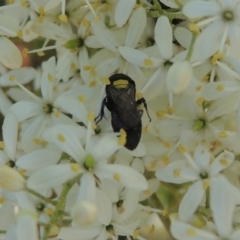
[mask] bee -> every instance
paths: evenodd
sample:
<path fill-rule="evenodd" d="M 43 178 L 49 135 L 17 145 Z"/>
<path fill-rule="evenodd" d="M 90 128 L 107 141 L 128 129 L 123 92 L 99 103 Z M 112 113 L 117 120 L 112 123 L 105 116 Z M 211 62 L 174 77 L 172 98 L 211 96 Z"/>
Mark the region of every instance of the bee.
<path fill-rule="evenodd" d="M 127 134 L 125 147 L 130 150 L 134 150 L 138 145 L 141 137 L 142 129 L 142 125 L 141 118 L 143 114 L 143 110 L 140 106 L 142 103 L 148 115 L 150 122 L 151 120 L 148 112 L 146 100 L 143 98 L 141 98 L 136 101 L 136 89 L 135 82 L 128 76 L 121 73 L 117 73 L 109 77 L 110 84 L 106 86 L 106 95 L 102 103 L 101 109 L 99 115 L 95 118 L 96 124 L 100 122 L 104 116 L 104 111 L 105 105 L 111 113 L 111 121 L 112 127 L 114 132 L 118 132 L 123 128 Z"/>

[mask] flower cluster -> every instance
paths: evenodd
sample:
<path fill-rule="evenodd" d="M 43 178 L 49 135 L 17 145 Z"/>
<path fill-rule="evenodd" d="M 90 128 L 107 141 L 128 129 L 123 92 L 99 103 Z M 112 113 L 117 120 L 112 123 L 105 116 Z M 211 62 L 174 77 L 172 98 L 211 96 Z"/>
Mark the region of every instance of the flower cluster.
<path fill-rule="evenodd" d="M 240 83 L 240 0 L 77 0 L 8 0 L 0 9 L 0 111 L 4 117 L 0 147 L 0 229 L 6 240 L 69 240 L 146 239 L 157 232 L 151 217 L 158 215 L 163 220 L 168 218 L 165 228 L 176 240 L 240 239 L 240 233 L 237 229 L 240 223 L 238 206 L 240 202 Z M 112 83 L 120 97 L 111 92 L 113 100 L 124 101 L 113 104 L 106 96 L 106 90 Z M 117 86 L 108 79 L 116 73 L 131 79 L 131 85 L 128 90 L 129 80 L 120 79 Z M 138 144 L 133 150 L 128 147 L 127 140 Z M 35 64 L 33 58 L 41 59 Z"/>

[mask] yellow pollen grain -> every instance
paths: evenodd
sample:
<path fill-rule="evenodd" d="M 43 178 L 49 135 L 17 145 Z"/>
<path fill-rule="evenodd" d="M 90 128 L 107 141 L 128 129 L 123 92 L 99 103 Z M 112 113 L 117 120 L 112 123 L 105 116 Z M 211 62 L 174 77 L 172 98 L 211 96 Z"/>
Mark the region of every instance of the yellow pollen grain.
<path fill-rule="evenodd" d="M 59 133 L 57 137 L 57 139 L 61 142 L 66 142 L 66 139 L 64 135 L 60 133 Z"/>
<path fill-rule="evenodd" d="M 3 197 L 1 197 L 0 200 L 0 204 L 3 204 L 5 202 L 5 198 Z"/>
<path fill-rule="evenodd" d="M 175 169 L 173 172 L 173 176 L 176 178 L 180 176 L 181 172 L 181 169 Z"/>
<path fill-rule="evenodd" d="M 167 111 L 170 115 L 171 114 L 175 111 L 175 108 L 171 106 L 170 105 L 167 109 Z"/>
<path fill-rule="evenodd" d="M 49 73 L 47 76 L 48 80 L 51 82 L 53 82 L 55 80 L 54 76 Z"/>
<path fill-rule="evenodd" d="M 94 80 L 89 83 L 89 87 L 92 87 L 96 85 L 97 83 L 98 82 Z"/>
<path fill-rule="evenodd" d="M 178 151 L 181 153 L 186 153 L 187 151 L 188 150 L 186 146 L 181 145 L 178 147 Z"/>
<path fill-rule="evenodd" d="M 51 208 L 48 208 L 44 209 L 44 212 L 48 215 L 52 215 L 54 211 L 55 210 Z"/>
<path fill-rule="evenodd" d="M 12 81 L 16 80 L 16 79 L 15 75 L 9 75 L 9 80 Z"/>
<path fill-rule="evenodd" d="M 145 66 L 153 66 L 154 65 L 152 60 L 148 59 L 147 57 L 145 60 L 144 58 L 144 62 L 143 60 Z"/>
<path fill-rule="evenodd" d="M 157 111 L 156 113 L 157 117 L 161 117 L 160 118 L 164 117 L 167 113 L 166 111 Z"/>
<path fill-rule="evenodd" d="M 196 236 L 196 231 L 194 229 L 190 229 L 190 228 L 186 230 L 186 233 L 190 236 Z"/>
<path fill-rule="evenodd" d="M 71 67 L 70 65 L 71 69 L 76 70 L 77 68 L 77 67 L 75 63 L 71 63 Z"/>
<path fill-rule="evenodd" d="M 136 98 L 139 99 L 143 98 L 143 96 L 141 92 L 137 92 L 136 94 Z"/>
<path fill-rule="evenodd" d="M 66 14 L 61 14 L 58 16 L 60 21 L 64 23 L 67 23 L 68 22 L 68 18 Z"/>
<path fill-rule="evenodd" d="M 109 78 L 102 78 L 101 80 L 104 84 L 109 85 L 110 85 L 110 81 Z"/>
<path fill-rule="evenodd" d="M 116 173 L 114 173 L 113 177 L 115 181 L 120 182 L 121 181 L 121 177 L 120 174 Z"/>
<path fill-rule="evenodd" d="M 25 48 L 22 50 L 22 54 L 25 59 L 28 54 L 28 50 L 29 49 Z"/>
<path fill-rule="evenodd" d="M 224 166 L 228 166 L 229 164 L 228 160 L 224 158 L 219 160 L 220 164 Z"/>
<path fill-rule="evenodd" d="M 88 27 L 90 24 L 90 22 L 85 18 L 83 18 L 81 22 L 82 23 L 84 27 Z"/>
<path fill-rule="evenodd" d="M 169 156 L 167 155 L 163 155 L 162 159 L 163 159 L 164 164 L 167 165 L 169 164 Z"/>
<path fill-rule="evenodd" d="M 216 89 L 218 91 L 222 91 L 226 88 L 221 84 L 217 86 Z"/>
<path fill-rule="evenodd" d="M 197 99 L 196 102 L 198 106 L 201 106 L 205 100 L 203 97 L 201 97 Z"/>
<path fill-rule="evenodd" d="M 3 141 L 0 141 L 0 149 L 4 149 L 4 145 L 5 146 Z"/>
<path fill-rule="evenodd" d="M 38 17 L 38 21 L 39 23 L 43 23 L 44 17 L 45 16 L 41 15 Z"/>
<path fill-rule="evenodd" d="M 150 190 L 146 190 L 142 192 L 146 195 L 148 195 L 152 192 Z"/>
<path fill-rule="evenodd" d="M 136 229 L 133 234 L 133 239 L 137 239 L 139 237 L 140 231 L 139 229 Z"/>
<path fill-rule="evenodd" d="M 202 80 L 204 82 L 208 82 L 210 77 L 208 76 L 210 75 L 205 75 Z"/>
<path fill-rule="evenodd" d="M 40 56 L 40 57 L 45 55 L 46 54 L 42 51 L 37 52 L 37 55 Z"/>
<path fill-rule="evenodd" d="M 148 232 L 149 234 L 153 234 L 155 231 L 155 226 L 153 225 L 149 228 Z"/>
<path fill-rule="evenodd" d="M 32 139 L 32 142 L 37 145 L 40 145 L 41 144 L 41 140 L 36 138 Z"/>
<path fill-rule="evenodd" d="M 22 31 L 18 30 L 20 31 L 17 31 L 17 35 L 21 40 L 22 38 Z"/>
<path fill-rule="evenodd" d="M 167 209 L 163 209 L 162 214 L 163 216 L 167 216 L 169 213 Z"/>
<path fill-rule="evenodd" d="M 55 109 L 54 111 L 54 115 L 56 118 L 60 117 L 60 112 L 59 111 Z"/>
<path fill-rule="evenodd" d="M 83 95 L 78 95 L 78 100 L 81 102 L 86 102 L 86 97 Z"/>
<path fill-rule="evenodd" d="M 195 88 L 197 90 L 195 91 L 200 91 L 202 88 L 202 86 L 200 85 Z"/>
<path fill-rule="evenodd" d="M 170 143 L 168 142 L 163 142 L 163 143 L 166 148 L 170 148 Z"/>
<path fill-rule="evenodd" d="M 93 121 L 94 119 L 94 113 L 92 111 L 88 116 L 88 121 Z"/>
<path fill-rule="evenodd" d="M 225 132 L 220 132 L 219 135 L 219 137 L 224 138 L 228 137 L 228 134 Z"/>
<path fill-rule="evenodd" d="M 209 179 L 205 179 L 203 182 L 203 189 L 205 190 L 209 187 L 210 183 L 210 180 Z"/>
<path fill-rule="evenodd" d="M 148 131 L 148 124 L 142 128 L 142 132 L 144 133 L 147 133 Z"/>
<path fill-rule="evenodd" d="M 40 6 L 39 8 L 39 12 L 42 16 L 43 14 L 44 16 L 45 12 L 44 6 Z"/>
<path fill-rule="evenodd" d="M 77 173 L 79 172 L 79 168 L 80 170 L 79 164 L 75 163 L 71 163 L 70 166 L 71 170 Z"/>
<path fill-rule="evenodd" d="M 219 52 L 215 54 L 214 54 L 211 60 L 212 64 L 214 64 L 215 65 L 219 59 L 220 60 L 223 59 L 224 55 L 223 53 Z"/>
<path fill-rule="evenodd" d="M 195 34 L 200 34 L 200 30 L 198 26 L 195 24 L 194 23 L 190 23 L 188 26 L 190 30 L 191 31 L 197 33 Z"/>

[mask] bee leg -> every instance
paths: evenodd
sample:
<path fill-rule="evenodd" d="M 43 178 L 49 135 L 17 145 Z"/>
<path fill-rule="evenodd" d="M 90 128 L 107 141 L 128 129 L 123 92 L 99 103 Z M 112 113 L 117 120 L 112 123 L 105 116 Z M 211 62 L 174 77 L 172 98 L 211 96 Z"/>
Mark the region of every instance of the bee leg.
<path fill-rule="evenodd" d="M 97 125 L 100 121 L 101 121 L 104 116 L 105 119 L 104 110 L 105 105 L 106 107 L 107 101 L 107 97 L 105 97 L 102 102 L 101 109 L 99 114 L 94 120 Z"/>
<path fill-rule="evenodd" d="M 149 122 L 151 122 L 151 120 L 148 110 L 146 100 L 143 98 L 141 98 L 136 101 L 136 102 L 138 105 L 143 104 L 149 119 Z"/>

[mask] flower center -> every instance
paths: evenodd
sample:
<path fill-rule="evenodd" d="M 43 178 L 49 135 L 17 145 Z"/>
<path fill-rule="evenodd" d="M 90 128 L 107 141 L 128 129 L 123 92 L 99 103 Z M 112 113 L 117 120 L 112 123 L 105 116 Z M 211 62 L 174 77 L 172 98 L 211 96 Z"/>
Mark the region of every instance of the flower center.
<path fill-rule="evenodd" d="M 203 127 L 204 129 L 205 123 L 206 125 L 205 120 L 201 119 L 199 119 L 195 121 L 192 127 L 192 128 L 194 131 L 198 131 L 202 129 Z"/>
<path fill-rule="evenodd" d="M 146 43 L 147 46 L 151 46 L 154 45 L 155 41 L 153 38 L 147 38 Z"/>
<path fill-rule="evenodd" d="M 111 224 L 107 226 L 106 227 L 106 232 L 107 230 L 110 234 L 115 235 L 114 229 L 112 225 Z"/>
<path fill-rule="evenodd" d="M 39 203 L 36 205 L 36 209 L 41 212 L 42 211 L 44 210 L 45 206 L 43 203 Z"/>
<path fill-rule="evenodd" d="M 95 164 L 95 160 L 91 154 L 87 154 L 84 161 L 84 168 L 85 166 L 86 170 L 90 170 L 94 168 Z"/>
<path fill-rule="evenodd" d="M 15 166 L 15 162 L 11 160 L 9 161 L 4 165 L 6 165 L 12 168 Z"/>
<path fill-rule="evenodd" d="M 52 113 L 53 109 L 53 106 L 50 104 L 46 104 L 43 106 L 43 110 L 47 113 Z"/>
<path fill-rule="evenodd" d="M 228 10 L 224 11 L 222 14 L 223 20 L 228 21 L 232 21 L 234 19 L 234 15 L 232 11 Z"/>
<path fill-rule="evenodd" d="M 122 207 L 123 203 L 123 200 L 118 200 L 120 201 L 116 202 L 116 205 L 118 208 Z"/>
<path fill-rule="evenodd" d="M 169 68 L 171 67 L 173 63 L 172 62 L 167 60 L 167 61 L 164 62 L 164 67 L 168 69 Z"/>
<path fill-rule="evenodd" d="M 200 174 L 200 176 L 203 180 L 204 179 L 208 178 L 208 173 L 204 171 L 203 170 Z"/>

